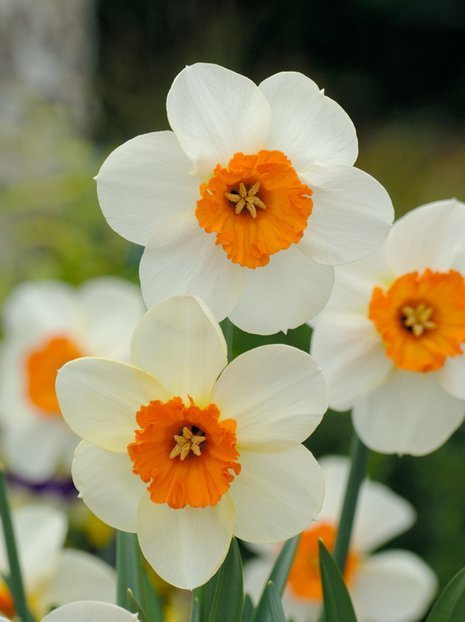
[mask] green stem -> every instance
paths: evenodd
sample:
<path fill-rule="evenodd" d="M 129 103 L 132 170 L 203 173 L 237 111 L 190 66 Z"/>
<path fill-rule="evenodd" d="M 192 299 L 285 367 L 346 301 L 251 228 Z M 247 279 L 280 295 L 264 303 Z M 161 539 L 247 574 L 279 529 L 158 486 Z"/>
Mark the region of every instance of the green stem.
<path fill-rule="evenodd" d="M 117 604 L 124 608 L 132 610 L 132 603 L 128 597 L 128 588 L 130 588 L 138 602 L 141 602 L 142 590 L 141 585 L 142 581 L 141 576 L 142 571 L 139 548 L 136 534 L 117 531 L 116 540 L 116 557 L 117 579 Z"/>
<path fill-rule="evenodd" d="M 229 318 L 225 318 L 220 324 L 224 336 L 226 341 L 227 347 L 227 351 L 228 363 L 233 359 L 233 346 L 234 330 L 234 326 Z"/>
<path fill-rule="evenodd" d="M 333 556 L 343 574 L 349 548 L 354 518 L 360 487 L 366 473 L 367 460 L 368 456 L 368 449 L 362 442 L 354 431 L 352 439 L 350 452 L 351 464 L 337 534 Z"/>
<path fill-rule="evenodd" d="M 5 471 L 0 466 L 0 512 L 5 543 L 9 564 L 10 573 L 9 578 L 9 584 L 15 604 L 16 611 L 19 618 L 24 622 L 33 622 L 33 618 L 28 608 L 20 566 L 9 504 L 8 500 Z"/>

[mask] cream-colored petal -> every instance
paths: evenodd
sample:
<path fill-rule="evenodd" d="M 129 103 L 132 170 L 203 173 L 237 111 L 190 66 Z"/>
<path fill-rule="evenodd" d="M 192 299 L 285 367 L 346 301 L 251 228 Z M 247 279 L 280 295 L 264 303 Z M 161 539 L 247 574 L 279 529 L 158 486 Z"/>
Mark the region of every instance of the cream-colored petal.
<path fill-rule="evenodd" d="M 83 284 L 78 292 L 80 306 L 82 310 L 82 322 L 79 327 L 80 333 L 80 341 L 86 345 L 86 355 L 93 355 L 128 360 L 130 339 L 137 322 L 145 311 L 145 306 L 142 299 L 139 288 L 125 280 L 115 277 L 103 277 L 90 280 Z"/>
<path fill-rule="evenodd" d="M 392 362 L 386 355 L 385 348 L 372 322 L 361 314 L 338 312 L 323 312 L 320 317 L 316 320 L 311 342 L 311 353 L 319 363 L 329 384 L 329 398 L 331 407 L 340 410 L 350 409 L 359 396 L 379 385 L 386 377 L 392 367 Z"/>
<path fill-rule="evenodd" d="M 139 504 L 146 491 L 146 486 L 139 476 L 132 472 L 133 465 L 127 453 L 120 453 L 110 452 L 83 441 L 76 450 L 72 468 L 73 481 L 82 498 L 91 511 L 103 521 L 115 528 L 124 531 L 135 532 L 137 528 L 137 513 Z"/>
<path fill-rule="evenodd" d="M 196 173 L 210 175 L 217 163 L 226 165 L 235 152 L 254 153 L 265 147 L 271 116 L 269 105 L 259 88 L 248 78 L 217 65 L 204 63 L 197 63 L 184 69 L 175 78 L 167 98 L 167 110 L 169 122 L 186 154 L 194 162 Z"/>
<path fill-rule="evenodd" d="M 153 569 L 165 580 L 175 586 L 184 589 L 192 589 L 203 584 L 212 577 L 226 557 L 232 537 L 235 513 L 233 503 L 227 493 L 214 507 L 194 508 L 187 506 L 181 509 L 172 509 L 166 504 L 154 504 L 147 495 L 142 500 L 139 511 L 138 522 L 138 537 L 142 552 Z"/>
<path fill-rule="evenodd" d="M 332 164 L 313 164 L 299 171 L 300 178 L 312 188 L 313 210 L 308 222 L 308 226 L 301 244 L 305 246 L 309 255 L 317 262 L 330 265 L 351 263 L 373 252 L 383 244 L 390 230 L 394 217 L 394 211 L 390 197 L 382 185 L 370 175 L 354 167 Z"/>
<path fill-rule="evenodd" d="M 305 440 L 316 428 L 327 408 L 328 398 L 327 385 L 315 360 L 304 352 L 284 345 L 270 345 L 254 349 L 239 356 L 224 370 L 214 388 L 211 400 L 218 406 L 223 417 L 237 419 L 237 441 L 239 449 L 262 451 L 280 450 Z"/>
<path fill-rule="evenodd" d="M 121 362 L 99 358 L 81 358 L 69 362 L 59 370 L 56 385 L 57 394 L 63 416 L 72 430 L 86 440 L 103 448 L 113 451 L 125 452 L 128 443 L 133 440 L 137 412 L 141 406 L 158 399 L 165 401 L 170 398 L 154 377 L 137 367 Z"/>
<path fill-rule="evenodd" d="M 351 165 L 356 161 L 358 150 L 357 138 L 354 125 L 343 109 L 333 100 L 326 96 L 311 79 L 297 72 L 280 72 L 266 79 L 259 86 L 271 108 L 272 115 L 268 141 L 269 148 L 281 150 L 291 159 L 294 167 L 298 170 L 312 162 L 328 162 Z"/>
<path fill-rule="evenodd" d="M 437 589 L 437 579 L 429 567 L 417 556 L 407 551 L 393 550 L 377 554 L 361 562 L 354 577 L 350 590 L 358 622 L 412 622 L 422 619 Z"/>
<path fill-rule="evenodd" d="M 237 304 L 229 315 L 232 322 L 243 330 L 257 334 L 270 334 L 296 327 L 309 320 L 322 310 L 329 298 L 334 278 L 334 268 L 316 263 L 302 252 L 299 245 L 295 245 L 271 256 L 269 264 L 263 268 L 247 271 L 243 291 Z"/>
<path fill-rule="evenodd" d="M 194 212 L 196 202 L 199 197 L 199 180 L 189 174 L 191 163 L 183 152 L 173 132 L 166 131 L 146 134 L 136 137 L 120 146 L 109 155 L 103 164 L 96 178 L 99 203 L 108 224 L 123 237 L 144 246 L 160 225 L 185 212 Z"/>
<path fill-rule="evenodd" d="M 190 394 L 197 403 L 209 404 L 212 388 L 218 376 L 227 363 L 226 343 L 220 328 L 208 307 L 200 299 L 190 296 L 175 296 L 155 305 L 143 316 L 134 333 L 131 346 L 131 358 L 134 363 L 153 374 L 166 389 L 171 396 L 180 396 L 187 399 Z"/>
<path fill-rule="evenodd" d="M 240 295 L 246 269 L 229 261 L 223 249 L 215 244 L 215 236 L 207 233 L 195 222 L 192 226 L 180 227 L 168 227 L 158 233 L 157 237 L 151 239 L 143 254 L 139 268 L 142 292 L 148 306 L 155 304 L 170 296 L 182 294 L 190 294 L 198 296 L 204 300 L 211 309 L 218 321 L 224 319 L 235 305 Z"/>
<path fill-rule="evenodd" d="M 409 212 L 396 222 L 386 244 L 386 255 L 390 266 L 400 274 L 417 270 L 422 271 L 426 268 L 437 270 L 447 270 L 453 267 L 456 255 L 462 253 L 465 249 L 465 204 L 455 199 L 449 199 L 424 205 Z"/>
<path fill-rule="evenodd" d="M 383 384 L 358 399 L 353 410 L 353 421 L 356 431 L 367 446 L 382 453 L 390 453 L 422 455 L 432 452 L 443 444 L 462 422 L 465 416 L 464 402 L 447 393 L 439 384 L 437 375 L 434 371 L 426 374 L 394 369 Z"/>
<path fill-rule="evenodd" d="M 116 601 L 116 573 L 114 569 L 97 557 L 83 551 L 66 548 L 62 552 L 55 572 L 41 592 L 40 596 L 45 605 L 49 607 L 52 605 L 57 606 L 82 599 L 95 600 L 111 603 Z"/>
<path fill-rule="evenodd" d="M 47 615 L 41 622 L 135 622 L 139 621 L 138 615 L 131 613 L 124 609 L 111 604 L 91 601 L 77 601 L 79 602 L 70 603 L 58 608 Z"/>
<path fill-rule="evenodd" d="M 235 535 L 244 540 L 254 542 L 277 542 L 288 539 L 306 528 L 316 516 L 321 508 L 324 494 L 324 483 L 320 467 L 310 452 L 302 444 L 278 453 L 257 453 L 242 451 L 240 456 L 241 472 L 235 479 L 229 491 L 235 501 L 237 517 L 234 531 Z"/>
<path fill-rule="evenodd" d="M 458 356 L 447 358 L 443 367 L 439 371 L 439 380 L 443 388 L 452 395 L 462 400 L 465 400 L 465 344 L 462 346 L 463 354 Z"/>

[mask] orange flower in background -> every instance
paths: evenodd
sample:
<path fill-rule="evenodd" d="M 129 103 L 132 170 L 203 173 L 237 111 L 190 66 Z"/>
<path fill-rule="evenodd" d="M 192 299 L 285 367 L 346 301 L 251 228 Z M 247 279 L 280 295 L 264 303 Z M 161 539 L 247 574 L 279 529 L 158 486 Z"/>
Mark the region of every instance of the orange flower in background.
<path fill-rule="evenodd" d="M 463 421 L 465 412 L 465 204 L 455 200 L 445 200 L 417 208 L 396 222 L 384 246 L 370 257 L 338 269 L 335 287 L 328 306 L 314 323 L 312 352 L 321 364 L 330 384 L 331 405 L 338 410 L 353 409 L 353 423 L 359 435 L 367 446 L 380 452 L 420 455 L 428 453 L 441 446 Z"/>
<path fill-rule="evenodd" d="M 249 333 L 268 334 L 297 327 L 317 314 L 327 302 L 333 282 L 334 265 L 351 262 L 370 253 L 384 241 L 393 219 L 393 209 L 386 191 L 374 178 L 353 167 L 358 149 L 355 128 L 346 113 L 311 80 L 298 72 L 284 72 L 273 75 L 257 86 L 247 78 L 217 65 L 200 63 L 184 68 L 174 81 L 167 97 L 167 114 L 172 131 L 145 134 L 123 144 L 107 157 L 96 178 L 100 206 L 110 226 L 124 237 L 146 247 L 140 265 L 141 288 L 148 306 L 175 294 L 196 294 L 206 301 L 219 321 L 228 315 L 233 323 Z"/>
<path fill-rule="evenodd" d="M 168 299 L 151 308 L 140 321 L 132 337 L 131 365 L 108 359 L 84 358 L 68 362 L 58 373 L 57 392 L 64 417 L 73 430 L 84 439 L 76 450 L 72 471 L 74 482 L 86 504 L 98 517 L 117 529 L 137 533 L 142 552 L 155 571 L 165 580 L 178 587 L 191 589 L 205 583 L 217 570 L 226 556 L 233 535 L 251 542 L 277 542 L 300 532 L 320 509 L 324 488 L 319 468 L 311 453 L 301 444 L 317 426 L 327 408 L 327 387 L 318 366 L 308 354 L 284 345 L 268 345 L 246 352 L 227 365 L 225 340 L 209 309 L 199 299 L 185 296 Z"/>

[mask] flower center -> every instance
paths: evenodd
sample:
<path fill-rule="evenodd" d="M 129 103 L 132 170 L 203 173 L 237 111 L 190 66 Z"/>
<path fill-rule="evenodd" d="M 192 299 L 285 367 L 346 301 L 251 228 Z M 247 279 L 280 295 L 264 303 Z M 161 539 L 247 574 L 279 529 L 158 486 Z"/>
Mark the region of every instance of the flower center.
<path fill-rule="evenodd" d="M 28 355 L 25 362 L 26 370 L 26 388 L 29 399 L 42 413 L 48 416 L 61 415 L 55 391 L 55 383 L 57 370 L 68 361 L 82 356 L 81 352 L 75 343 L 65 336 L 57 336 L 49 339 Z"/>
<path fill-rule="evenodd" d="M 166 503 L 173 508 L 214 506 L 227 491 L 241 468 L 237 461 L 239 454 L 236 448 L 236 420 L 228 419 L 220 420 L 220 413 L 216 405 L 210 404 L 204 408 L 198 408 L 191 397 L 189 405 L 185 405 L 181 397 L 174 397 L 166 403 L 156 400 L 142 406 L 135 416 L 139 427 L 135 432 L 135 441 L 128 445 L 128 454 L 133 463 L 133 470 L 146 484 L 153 503 Z"/>
<path fill-rule="evenodd" d="M 369 315 L 380 335 L 386 347 L 386 352 L 398 368 L 412 371 L 425 372 L 437 370 L 443 366 L 447 357 L 456 356 L 463 354 L 461 346 L 465 341 L 465 279 L 459 272 L 452 270 L 445 272 L 438 272 L 427 269 L 421 275 L 417 272 L 408 273 L 396 279 L 386 292 L 379 287 L 374 288 L 369 306 Z"/>
<path fill-rule="evenodd" d="M 318 602 L 322 602 L 322 590 L 319 565 L 318 542 L 321 538 L 329 552 L 334 549 L 337 532 L 334 526 L 328 523 L 319 523 L 302 533 L 288 580 L 288 588 L 293 595 L 301 599 Z M 349 550 L 344 573 L 344 580 L 348 586 L 351 582 L 358 563 L 358 556 L 353 552 Z"/>
<path fill-rule="evenodd" d="M 0 581 L 0 614 L 11 620 L 15 617 L 16 613 L 14 601 L 10 591 L 7 586 L 1 578 Z"/>
<path fill-rule="evenodd" d="M 300 241 L 306 228 L 313 205 L 311 197 L 312 191 L 309 187 L 301 182 L 289 159 L 282 152 L 263 150 L 253 155 L 235 154 L 226 167 L 217 165 L 210 180 L 200 186 L 201 198 L 197 201 L 196 216 L 201 227 L 208 233 L 216 233 L 216 244 L 221 245 L 231 261 L 249 268 L 264 267 L 269 261 L 271 255 L 287 248 L 292 244 Z"/>

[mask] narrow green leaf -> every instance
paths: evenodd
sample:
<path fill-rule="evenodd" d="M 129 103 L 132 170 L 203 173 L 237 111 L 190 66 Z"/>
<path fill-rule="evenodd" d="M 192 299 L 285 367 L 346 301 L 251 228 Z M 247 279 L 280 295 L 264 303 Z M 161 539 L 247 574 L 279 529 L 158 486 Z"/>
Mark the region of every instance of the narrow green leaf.
<path fill-rule="evenodd" d="M 272 581 L 268 581 L 264 591 L 264 598 L 265 606 L 257 619 L 257 622 L 286 622 L 286 618 L 280 598 L 280 595 L 275 585 Z"/>
<path fill-rule="evenodd" d="M 201 608 L 200 605 L 200 601 L 199 597 L 194 595 L 192 599 L 192 602 L 190 615 L 189 622 L 199 622 L 201 621 L 200 612 Z"/>
<path fill-rule="evenodd" d="M 142 574 L 142 599 L 141 601 L 148 620 L 148 622 L 163 622 L 163 606 L 161 598 L 158 595 L 154 586 L 150 580 L 149 576 L 145 570 Z M 143 559 L 142 561 L 142 567 L 144 564 Z"/>
<path fill-rule="evenodd" d="M 267 606 L 265 598 L 268 584 L 271 580 L 279 596 L 282 596 L 295 555 L 300 538 L 300 534 L 286 541 L 278 556 L 270 574 L 268 580 L 261 597 L 255 610 L 253 622 L 257 622 L 261 620 L 265 612 Z"/>
<path fill-rule="evenodd" d="M 464 568 L 456 574 L 445 587 L 432 609 L 428 617 L 426 622 L 463 622 L 465 619 L 465 568 Z"/>
<path fill-rule="evenodd" d="M 252 622 L 253 617 L 254 613 L 254 608 L 253 603 L 249 594 L 246 594 L 244 599 L 243 612 L 243 622 Z"/>
<path fill-rule="evenodd" d="M 209 613 L 208 622 L 240 622 L 242 619 L 243 601 L 243 589 L 242 566 L 241 556 L 237 542 L 233 537 L 226 559 L 216 574 L 216 583 L 215 590 Z"/>
<path fill-rule="evenodd" d="M 324 619 L 328 622 L 356 622 L 354 610 L 340 571 L 335 561 L 324 545 L 321 539 L 319 542 L 319 550 L 320 572 L 323 590 L 324 610 Z"/>
<path fill-rule="evenodd" d="M 138 614 L 139 618 L 140 618 L 140 622 L 149 622 L 146 614 L 143 610 L 141 605 L 136 599 L 130 587 L 127 591 L 127 599 L 131 606 L 131 611 Z"/>

